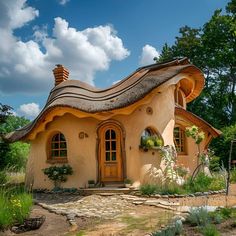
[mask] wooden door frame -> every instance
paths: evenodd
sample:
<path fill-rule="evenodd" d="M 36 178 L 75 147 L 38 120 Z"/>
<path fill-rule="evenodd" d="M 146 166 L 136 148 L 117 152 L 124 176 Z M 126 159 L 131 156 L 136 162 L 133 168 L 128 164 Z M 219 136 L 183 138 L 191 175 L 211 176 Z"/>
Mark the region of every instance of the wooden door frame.
<path fill-rule="evenodd" d="M 96 156 L 97 154 L 97 182 L 100 183 L 101 183 L 101 164 L 100 166 L 101 160 L 101 143 L 100 130 L 107 126 L 111 125 L 116 127 L 120 132 L 121 138 L 120 136 L 121 146 L 121 152 L 120 150 L 121 156 L 121 163 L 122 173 L 122 177 L 123 181 L 127 176 L 126 171 L 126 160 L 125 141 L 125 130 L 122 124 L 119 122 L 115 120 L 107 120 L 98 124 L 96 131 L 97 133 Z"/>

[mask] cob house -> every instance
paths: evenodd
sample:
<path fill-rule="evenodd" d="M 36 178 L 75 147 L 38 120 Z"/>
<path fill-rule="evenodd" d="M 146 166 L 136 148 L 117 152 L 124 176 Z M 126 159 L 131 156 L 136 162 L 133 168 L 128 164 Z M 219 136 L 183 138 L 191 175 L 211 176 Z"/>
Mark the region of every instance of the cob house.
<path fill-rule="evenodd" d="M 53 72 L 55 79 L 55 86 L 51 91 L 45 106 L 37 118 L 28 125 L 8 135 L 8 139 L 13 142 L 20 140 L 32 144 L 27 165 L 26 176 L 26 185 L 32 185 L 34 189 L 43 188 L 51 189 L 54 185 L 44 174 L 42 169 L 55 165 L 69 164 L 73 169 L 73 173 L 61 187 L 76 188 L 85 187 L 90 179 L 108 186 L 111 183 L 122 183 L 127 178 L 133 181 L 136 186 L 149 181 L 150 173 L 163 167 L 164 163 L 157 148 L 143 148 L 143 140 L 149 137 L 155 137 L 156 146 L 161 145 L 168 145 L 175 146 L 177 153 L 177 164 L 189 168 L 190 172 L 194 171 L 198 163 L 196 146 L 193 140 L 185 136 L 185 128 L 194 125 L 198 126 L 205 134 L 205 138 L 201 144 L 201 150 L 206 149 L 213 138 L 218 136 L 220 132 L 205 121 L 187 110 L 187 104 L 196 98 L 201 92 L 204 86 L 204 76 L 201 70 L 189 62 L 187 57 L 166 62 L 149 65 L 139 68 L 124 79 L 107 89 L 98 89 L 78 80 L 68 80 L 69 72 L 63 65 L 57 65 Z"/>

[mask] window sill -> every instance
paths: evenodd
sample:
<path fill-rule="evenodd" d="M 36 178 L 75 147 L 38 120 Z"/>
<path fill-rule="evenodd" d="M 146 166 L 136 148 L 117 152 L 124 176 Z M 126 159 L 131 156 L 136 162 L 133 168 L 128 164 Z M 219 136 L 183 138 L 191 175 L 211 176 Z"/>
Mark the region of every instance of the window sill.
<path fill-rule="evenodd" d="M 59 159 L 47 159 L 47 163 L 53 164 L 58 163 L 68 163 L 68 159 L 66 158 L 62 158 L 64 159 L 61 158 Z"/>
<path fill-rule="evenodd" d="M 143 151 L 144 152 L 148 152 L 148 150 L 152 150 L 151 151 L 155 150 L 160 151 L 161 149 L 161 147 L 147 147 L 139 146 L 139 150 Z"/>

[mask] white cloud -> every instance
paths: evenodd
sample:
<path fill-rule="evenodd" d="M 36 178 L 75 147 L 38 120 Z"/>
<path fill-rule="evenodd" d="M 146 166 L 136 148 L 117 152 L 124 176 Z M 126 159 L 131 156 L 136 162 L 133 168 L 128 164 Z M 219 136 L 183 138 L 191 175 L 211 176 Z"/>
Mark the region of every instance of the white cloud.
<path fill-rule="evenodd" d="M 29 104 L 24 104 L 20 105 L 20 106 L 17 110 L 17 115 L 26 117 L 27 118 L 32 119 L 34 118 L 39 114 L 40 110 L 39 105 L 35 103 L 27 103 Z"/>
<path fill-rule="evenodd" d="M 119 80 L 112 82 L 112 85 L 114 85 L 120 82 L 122 80 Z"/>
<path fill-rule="evenodd" d="M 36 26 L 33 27 L 34 30 L 33 39 L 28 41 L 24 41 L 14 36 L 14 29 L 21 27 L 39 15 L 39 12 L 35 9 L 26 5 L 26 0 L 12 0 L 8 1 L 0 1 L 0 22 L 4 21 L 6 24 L 0 24 L 0 83 L 0 92 L 6 93 L 15 92 L 34 93 L 43 91 L 53 86 L 53 79 L 52 70 L 56 64 L 63 64 L 70 70 L 70 79 L 79 79 L 88 83 L 93 84 L 94 77 L 97 71 L 103 71 L 108 69 L 112 60 L 124 60 L 130 53 L 124 46 L 122 40 L 118 37 L 116 32 L 111 25 L 99 26 L 92 28 L 88 28 L 80 31 L 75 28 L 69 27 L 69 23 L 66 20 L 59 17 L 55 18 L 55 23 L 53 29 L 53 35 L 49 36 L 47 32 L 47 26 L 40 27 Z"/>
<path fill-rule="evenodd" d="M 59 0 L 59 4 L 62 5 L 68 4 L 67 3 L 71 0 Z"/>
<path fill-rule="evenodd" d="M 144 66 L 149 64 L 153 64 L 154 62 L 154 57 L 155 57 L 159 58 L 160 54 L 155 48 L 147 44 L 142 48 L 142 53 L 140 57 L 140 65 Z"/>

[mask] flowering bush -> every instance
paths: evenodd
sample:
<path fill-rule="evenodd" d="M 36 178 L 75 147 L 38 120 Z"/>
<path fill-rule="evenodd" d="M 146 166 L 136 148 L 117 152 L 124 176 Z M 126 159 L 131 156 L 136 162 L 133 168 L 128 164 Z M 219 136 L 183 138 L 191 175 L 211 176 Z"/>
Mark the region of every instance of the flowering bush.
<path fill-rule="evenodd" d="M 200 132 L 197 126 L 193 125 L 192 127 L 187 127 L 186 129 L 186 133 L 187 137 L 192 137 L 197 145 L 198 144 L 199 144 L 204 140 L 205 136 L 204 132 L 200 131 L 202 132 Z"/>
<path fill-rule="evenodd" d="M 43 169 L 44 174 L 47 175 L 50 180 L 54 181 L 54 183 L 55 187 L 59 187 L 58 184 L 59 186 L 61 182 L 65 182 L 67 180 L 67 176 L 65 175 L 72 175 L 73 173 L 72 167 L 69 165 L 64 165 L 60 166 L 52 166 L 48 168 Z"/>
<path fill-rule="evenodd" d="M 18 223 L 18 224 L 22 224 L 24 221 L 29 215 L 31 208 L 33 204 L 33 199 L 31 194 L 24 192 L 25 191 L 19 188 L 15 187 L 13 189 L 9 189 L 1 188 L 0 191 L 0 231 L 6 229 L 11 226 Z"/>

